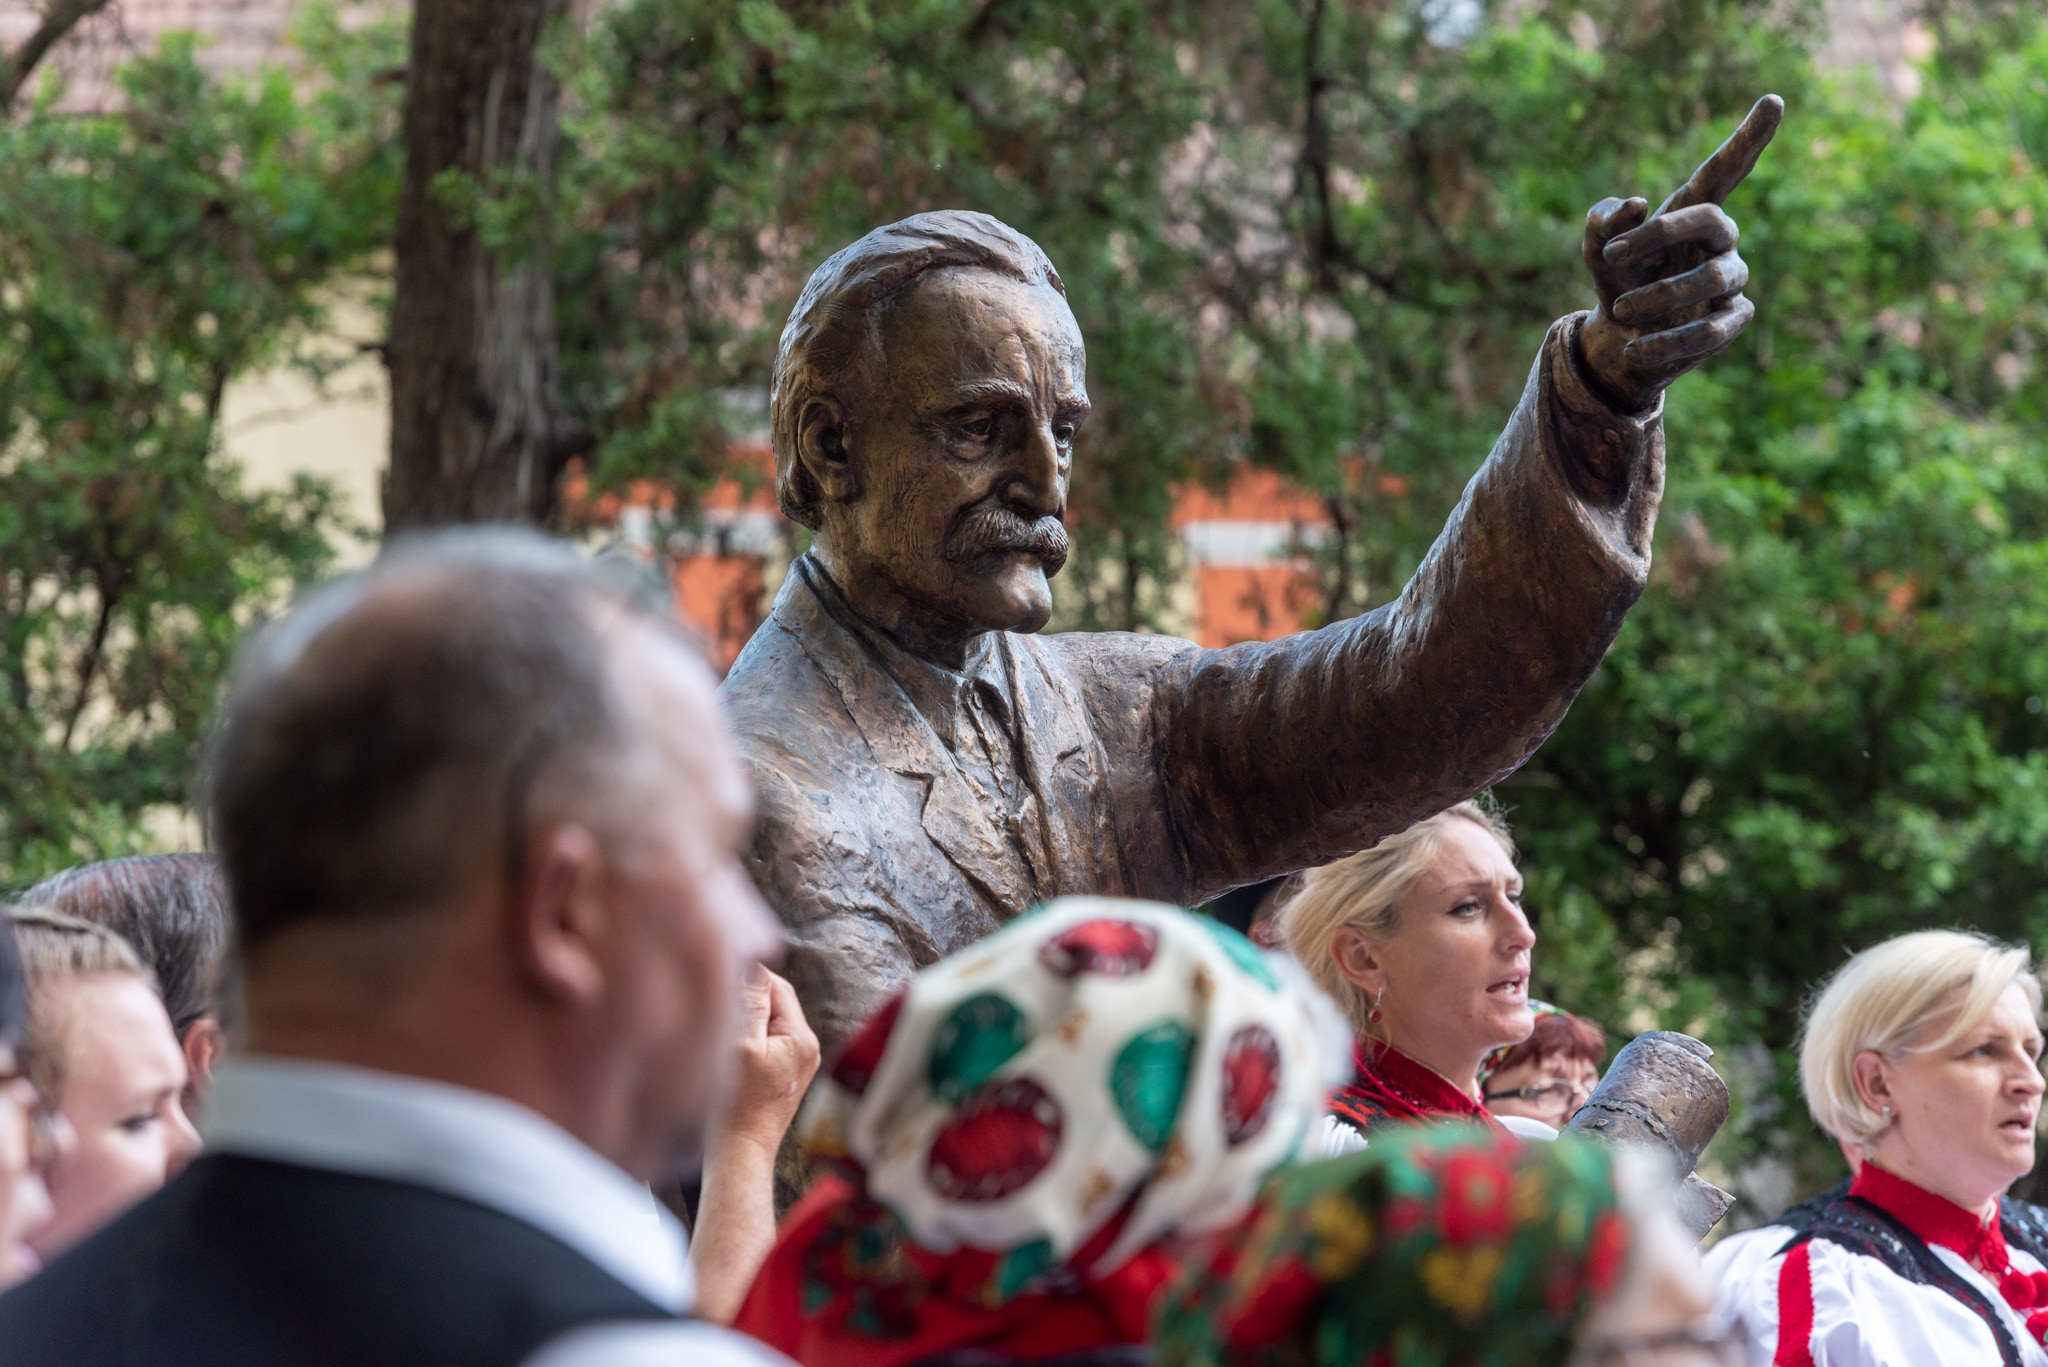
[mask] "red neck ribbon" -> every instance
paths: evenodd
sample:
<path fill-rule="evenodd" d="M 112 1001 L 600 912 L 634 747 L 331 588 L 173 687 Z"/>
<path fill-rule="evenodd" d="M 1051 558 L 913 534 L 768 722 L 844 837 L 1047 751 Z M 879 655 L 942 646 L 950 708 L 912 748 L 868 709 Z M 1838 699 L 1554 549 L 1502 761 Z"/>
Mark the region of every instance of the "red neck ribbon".
<path fill-rule="evenodd" d="M 1880 1208 L 1929 1245 L 1949 1249 L 1983 1271 L 2011 1307 L 2026 1317 L 2028 1332 L 2048 1344 L 2048 1272 L 2029 1274 L 2014 1269 L 1998 1218 L 1983 1222 L 1975 1213 L 1865 1161 L 1851 1185 L 1850 1194 Z"/>
<path fill-rule="evenodd" d="M 1353 1080 L 1333 1095 L 1331 1110 L 1364 1130 L 1374 1121 L 1433 1122 L 1448 1120 L 1476 1122 L 1503 1134 L 1506 1130 L 1475 1098 L 1460 1091 L 1439 1074 L 1387 1044 L 1367 1038 L 1357 1042 Z"/>

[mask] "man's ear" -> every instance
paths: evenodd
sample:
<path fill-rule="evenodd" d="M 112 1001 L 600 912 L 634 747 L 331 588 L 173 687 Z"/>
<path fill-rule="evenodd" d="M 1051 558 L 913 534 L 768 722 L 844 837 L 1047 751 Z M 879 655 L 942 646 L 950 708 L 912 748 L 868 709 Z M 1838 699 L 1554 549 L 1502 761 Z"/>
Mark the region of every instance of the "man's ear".
<path fill-rule="evenodd" d="M 605 900 L 606 862 L 601 845 L 590 831 L 578 825 L 545 826 L 530 833 L 523 882 L 510 890 L 506 926 L 510 952 L 520 974 L 537 993 L 567 1006 L 585 1006 L 600 998 L 605 988 L 605 938 L 616 931 Z"/>
<path fill-rule="evenodd" d="M 797 456 L 828 502 L 851 502 L 859 493 L 858 481 L 853 470 L 847 442 L 848 430 L 843 410 L 835 399 L 814 395 L 805 401 L 798 415 L 796 437 Z"/>

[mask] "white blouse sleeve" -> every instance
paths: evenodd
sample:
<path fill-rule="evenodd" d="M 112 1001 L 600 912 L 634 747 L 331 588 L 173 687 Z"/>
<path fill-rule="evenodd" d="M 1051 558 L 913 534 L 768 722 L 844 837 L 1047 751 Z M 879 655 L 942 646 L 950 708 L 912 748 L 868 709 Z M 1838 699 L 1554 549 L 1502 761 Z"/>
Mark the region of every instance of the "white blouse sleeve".
<path fill-rule="evenodd" d="M 1334 1158 L 1369 1147 L 1366 1136 L 1355 1127 L 1333 1115 L 1326 1114 L 1321 1117 L 1318 1130 L 1311 1144 L 1311 1151 L 1321 1158 Z"/>
<path fill-rule="evenodd" d="M 1969 1307 L 1942 1289 L 1902 1279 L 1876 1260 L 1822 1239 L 1805 1244 L 1811 1284 L 1811 1360 L 1815 1367 L 1931 1367 L 1935 1364 L 1998 1364 L 2001 1354 L 1991 1328 Z M 1777 1355 L 1785 1265 L 1791 1255 L 1774 1253 L 1735 1283 L 1722 1286 L 1723 1305 L 1738 1317 L 1749 1336 L 1753 1367 L 1764 1367 L 1780 1359 Z M 1936 1249 L 1936 1253 L 1999 1309 L 2027 1367 L 2048 1367 L 2048 1354 L 1989 1282 L 1955 1255 Z M 2014 1266 L 2030 1272 L 2039 1265 L 2015 1249 Z M 1732 1264 L 1741 1251 L 1727 1255 Z"/>
<path fill-rule="evenodd" d="M 1543 1122 L 1529 1118 L 1509 1115 L 1493 1117 L 1497 1122 L 1510 1133 L 1523 1140 L 1554 1141 L 1560 1133 L 1557 1129 Z"/>
<path fill-rule="evenodd" d="M 1701 1253 L 1702 1264 L 1716 1290 L 1717 1302 L 1723 1317 L 1735 1315 L 1749 1281 L 1763 1264 L 1775 1256 L 1793 1235 L 1788 1226 L 1768 1224 L 1725 1235 Z"/>

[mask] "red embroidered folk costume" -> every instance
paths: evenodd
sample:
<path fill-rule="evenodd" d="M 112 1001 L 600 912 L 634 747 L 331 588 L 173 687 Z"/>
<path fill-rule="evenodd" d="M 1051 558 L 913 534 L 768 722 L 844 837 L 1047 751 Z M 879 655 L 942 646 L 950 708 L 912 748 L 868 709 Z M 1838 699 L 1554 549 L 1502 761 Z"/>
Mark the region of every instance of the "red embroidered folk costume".
<path fill-rule="evenodd" d="M 1963 1362 L 2035 1367 L 2048 1363 L 2048 1268 L 2044 1268 L 2041 1213 L 2022 1202 L 2002 1201 L 1999 1217 L 1986 1223 L 1976 1214 L 1867 1162 L 1845 1194 L 1823 1204 L 1775 1257 L 1750 1274 L 1744 1286 L 1724 1288 L 1724 1297 L 1758 1340 L 1775 1346 L 1772 1362 L 1779 1367 L 1901 1367 L 1911 1364 Z"/>
<path fill-rule="evenodd" d="M 965 1248 L 939 1254 L 918 1246 L 895 1217 L 843 1178 L 821 1178 L 783 1220 L 769 1261 L 759 1275 L 735 1327 L 788 1353 L 799 1362 L 851 1367 L 912 1367 L 966 1348 L 997 1362 L 1043 1362 L 1072 1358 L 1106 1346 L 1144 1342 L 1153 1300 L 1179 1271 L 1179 1263 L 1162 1248 L 1147 1248 L 1101 1277 L 1057 1276 L 1041 1291 L 1015 1289 L 1049 1270 L 1035 1250 L 996 1252 Z M 1122 1226 L 1112 1223 L 1074 1261 L 1079 1263 L 1104 1249 Z"/>

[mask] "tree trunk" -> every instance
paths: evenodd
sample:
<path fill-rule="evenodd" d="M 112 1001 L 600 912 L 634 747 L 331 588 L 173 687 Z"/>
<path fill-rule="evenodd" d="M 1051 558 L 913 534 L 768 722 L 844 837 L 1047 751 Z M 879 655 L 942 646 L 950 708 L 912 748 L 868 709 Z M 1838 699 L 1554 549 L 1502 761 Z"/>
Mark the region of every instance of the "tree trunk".
<path fill-rule="evenodd" d="M 395 292 L 387 357 L 391 380 L 391 461 L 382 492 L 387 531 L 450 522 L 543 520 L 553 499 L 552 444 L 557 363 L 554 304 L 546 241 L 558 136 L 556 82 L 540 60 L 539 46 L 550 25 L 568 10 L 568 0 L 420 0 L 415 10 L 404 119 L 406 163 L 395 245 Z M 449 185 L 451 171 L 466 176 L 485 196 L 514 192 L 538 205 L 538 220 L 517 245 L 495 250 L 485 243 Z"/>
<path fill-rule="evenodd" d="M 52 48 L 82 21 L 106 7 L 111 0 L 54 0 L 45 9 L 37 27 L 0 69 L 0 116 L 9 112 L 39 64 Z"/>

